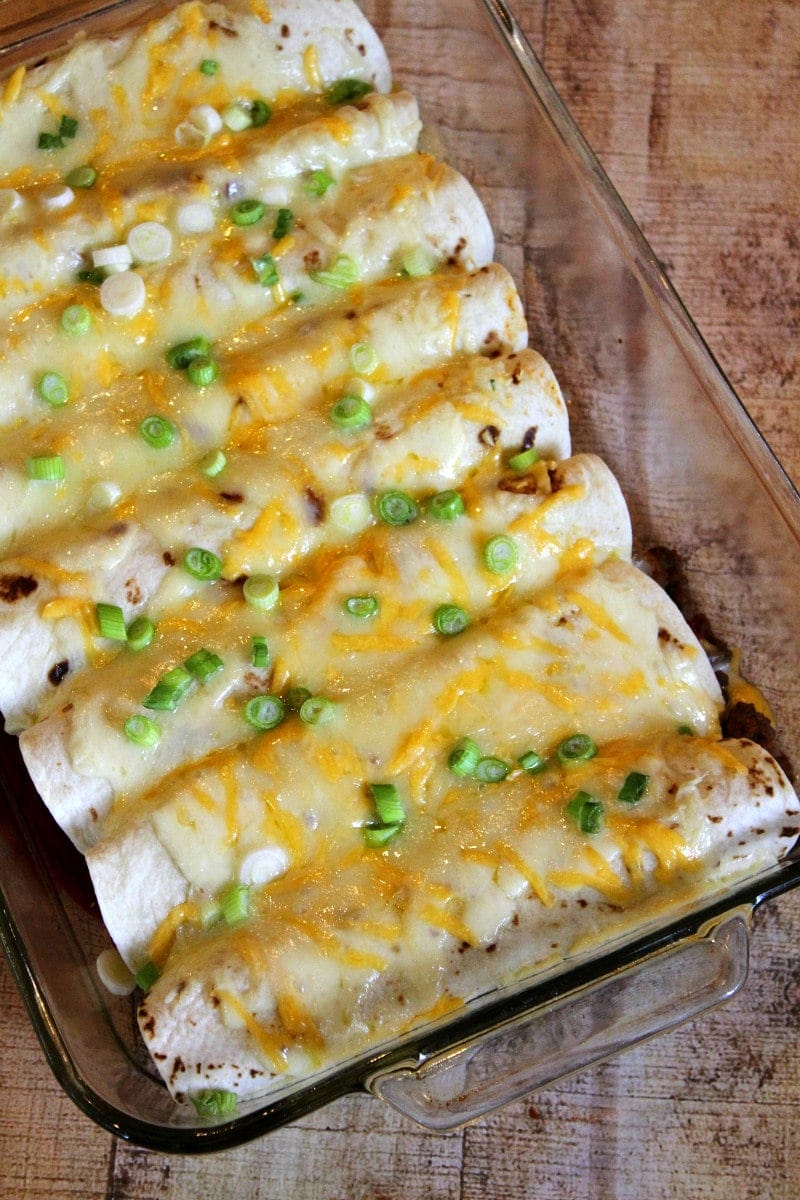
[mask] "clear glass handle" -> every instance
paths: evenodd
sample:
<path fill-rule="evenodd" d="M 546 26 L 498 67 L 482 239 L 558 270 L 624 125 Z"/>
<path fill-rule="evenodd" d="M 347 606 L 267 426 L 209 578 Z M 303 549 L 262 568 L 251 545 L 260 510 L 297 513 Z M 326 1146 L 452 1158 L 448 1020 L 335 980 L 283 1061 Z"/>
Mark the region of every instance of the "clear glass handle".
<path fill-rule="evenodd" d="M 748 977 L 749 910 L 737 912 L 705 932 L 655 954 L 625 970 L 577 990 L 531 1014 L 524 1015 L 483 1036 L 430 1059 L 414 1069 L 399 1069 L 374 1076 L 368 1083 L 370 1090 L 395 1108 L 429 1129 L 448 1131 L 669 1029 L 734 996 Z"/>

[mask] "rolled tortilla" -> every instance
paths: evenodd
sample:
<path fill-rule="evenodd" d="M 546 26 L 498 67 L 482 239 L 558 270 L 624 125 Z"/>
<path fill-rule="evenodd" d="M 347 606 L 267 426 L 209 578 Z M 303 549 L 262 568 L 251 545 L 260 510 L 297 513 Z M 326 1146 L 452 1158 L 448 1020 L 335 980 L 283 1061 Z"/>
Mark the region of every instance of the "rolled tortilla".
<path fill-rule="evenodd" d="M 115 799 L 133 803 L 169 773 L 253 734 L 241 715 L 244 702 L 254 691 L 281 690 L 298 681 L 315 693 L 339 695 L 355 689 L 371 696 L 378 685 L 386 697 L 402 664 L 430 659 L 431 614 L 439 603 L 452 598 L 468 605 L 475 618 L 488 610 L 499 588 L 516 597 L 533 622 L 547 619 L 537 606 L 526 605 L 526 598 L 543 586 L 551 586 L 563 564 L 582 563 L 584 569 L 609 554 L 629 554 L 630 530 L 626 507 L 612 475 L 598 460 L 583 458 L 564 471 L 565 484 L 557 494 L 513 495 L 488 486 L 474 521 L 455 522 L 443 530 L 423 522 L 409 530 L 378 529 L 366 533 L 336 565 L 325 564 L 293 582 L 269 621 L 224 589 L 219 600 L 200 598 L 178 622 L 159 621 L 159 637 L 145 656 L 125 654 L 73 683 L 68 702 L 23 733 L 20 743 L 31 777 L 56 820 L 82 850 L 102 837 L 104 821 Z M 212 648 L 223 658 L 224 670 L 183 702 L 179 711 L 163 720 L 159 745 L 145 752 L 122 737 L 122 726 L 161 675 L 200 647 Z M 520 567 L 502 582 L 483 568 L 479 545 L 509 520 L 538 510 L 541 518 L 519 528 Z M 348 595 L 374 592 L 383 597 L 381 615 L 366 627 L 343 613 L 342 604 Z M 267 630 L 273 658 L 268 678 L 248 670 L 251 636 Z M 402 719 L 410 730 L 418 719 L 418 701 L 411 693 Z M 83 801 L 87 778 L 102 781 L 102 801 L 93 783 L 90 806 Z M 529 669 L 535 672 L 551 652 L 540 648 Z M 640 705 L 642 713 L 658 712 L 664 701 L 657 695 L 654 708 Z M 708 721 L 711 702 L 706 690 L 701 719 Z M 450 669 L 459 677 L 461 658 L 456 650 Z M 700 662 L 689 673 L 704 680 Z M 694 658 L 696 642 L 682 651 Z M 499 644 L 489 637 L 487 654 Z M 480 637 L 471 652 L 480 654 Z M 596 531 L 596 543 L 585 535 Z"/>
<path fill-rule="evenodd" d="M 582 834 L 565 809 L 575 781 L 561 768 L 532 779 L 523 773 L 492 789 L 462 788 L 457 800 L 433 811 L 413 809 L 390 857 L 358 846 L 359 830 L 343 830 L 328 871 L 273 884 L 255 905 L 253 918 L 238 929 L 200 934 L 187 914 L 160 978 L 139 1005 L 139 1027 L 167 1085 L 178 1100 L 212 1087 L 246 1096 L 260 1095 L 395 1037 L 506 981 L 562 964 L 602 940 L 630 934 L 657 915 L 659 920 L 778 860 L 800 832 L 800 811 L 789 783 L 774 760 L 761 748 L 745 740 L 718 742 L 672 736 L 611 746 L 581 773 L 578 785 L 603 798 L 607 821 L 600 834 Z M 629 768 L 648 773 L 644 800 L 628 809 L 616 800 L 616 790 Z M 433 826 L 444 822 L 454 829 L 454 842 L 433 836 Z M 540 808 L 557 810 L 541 825 Z"/>

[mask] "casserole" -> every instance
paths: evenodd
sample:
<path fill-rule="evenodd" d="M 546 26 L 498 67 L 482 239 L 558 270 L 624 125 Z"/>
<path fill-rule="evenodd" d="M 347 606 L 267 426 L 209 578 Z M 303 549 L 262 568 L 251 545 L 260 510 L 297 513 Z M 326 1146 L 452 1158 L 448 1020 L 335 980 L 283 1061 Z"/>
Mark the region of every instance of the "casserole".
<path fill-rule="evenodd" d="M 607 442 L 601 447 L 622 478 L 627 491 L 641 511 L 638 515 L 640 532 L 657 537 L 667 526 L 667 521 L 648 517 L 648 504 L 664 485 L 666 495 L 677 497 L 678 507 L 669 517 L 671 541 L 677 540 L 687 562 L 700 579 L 704 563 L 703 548 L 698 551 L 696 543 L 696 517 L 689 504 L 694 496 L 709 506 L 723 485 L 733 478 L 735 462 L 728 461 L 710 486 L 704 468 L 709 459 L 709 443 L 724 446 L 725 430 L 717 427 L 714 416 L 705 414 L 700 404 L 700 424 L 705 430 L 706 443 L 698 436 L 691 450 L 698 455 L 690 459 L 685 439 L 678 436 L 678 426 L 682 421 L 681 413 L 664 414 L 658 411 L 658 396 L 654 396 L 656 411 L 654 416 L 631 410 L 625 420 L 635 427 L 635 436 L 621 449 L 615 445 L 614 422 L 619 420 L 618 397 L 615 390 L 619 381 L 638 403 L 647 396 L 649 387 L 657 393 L 659 382 L 666 380 L 668 368 L 676 372 L 679 365 L 652 351 L 664 318 L 656 316 L 652 309 L 652 299 L 645 292 L 631 322 L 629 314 L 615 318 L 614 304 L 609 302 L 617 283 L 628 297 L 633 284 L 615 258 L 615 238 L 625 243 L 624 231 L 612 236 L 582 214 L 577 224 L 581 235 L 571 240 L 575 250 L 587 244 L 601 263 L 602 271 L 600 279 L 589 281 L 582 272 L 579 259 L 571 261 L 567 271 L 568 279 L 576 288 L 573 294 L 561 294 L 563 283 L 557 276 L 565 243 L 557 227 L 559 221 L 566 221 L 565 233 L 571 232 L 563 208 L 564 189 L 551 156 L 544 154 L 554 192 L 548 192 L 547 179 L 541 180 L 533 203 L 537 211 L 537 229 L 544 237 L 543 247 L 534 236 L 528 247 L 538 267 L 539 291 L 533 293 L 534 328 L 538 344 L 555 334 L 565 343 L 549 352 L 561 366 L 561 349 L 569 356 L 568 332 L 570 328 L 570 312 L 575 321 L 575 303 L 581 296 L 591 292 L 591 302 L 596 306 L 594 326 L 591 312 L 581 313 L 582 329 L 586 330 L 592 353 L 593 387 L 599 394 L 600 403 L 594 410 L 589 403 L 582 403 L 581 386 L 587 386 L 587 365 L 576 337 L 574 379 L 565 378 L 578 404 L 573 406 L 573 421 L 577 430 L 579 417 L 582 437 L 585 421 L 585 445 L 597 446 L 596 437 Z M 509 179 L 507 162 L 499 171 L 491 160 L 481 163 L 476 181 L 491 204 L 491 195 L 497 191 L 499 208 L 494 213 L 497 228 L 511 228 L 512 208 L 503 213 L 502 206 L 511 199 L 502 192 Z M 723 547 L 741 552 L 743 531 L 736 529 L 740 514 L 727 511 L 716 533 Z M 790 619 L 785 612 L 781 615 L 787 622 L 781 631 L 783 637 L 770 647 L 764 661 L 765 671 L 760 674 L 749 658 L 748 669 L 755 678 L 765 678 L 770 658 L 781 645 L 794 644 L 795 638 Z M 733 584 L 733 599 L 740 602 L 738 626 L 735 611 L 727 634 L 736 636 L 745 626 L 746 600 Z M 757 486 L 750 486 L 747 498 L 750 522 L 766 521 L 763 502 L 759 509 Z M 544 283 L 556 296 L 555 309 L 559 314 L 559 326 L 548 329 L 543 319 L 548 306 Z M 687 404 L 701 403 L 686 379 L 682 381 L 671 375 L 672 391 L 683 395 Z M 614 339 L 608 334 L 609 320 L 612 330 L 621 337 L 627 361 L 615 361 Z M 678 459 L 668 470 L 662 461 L 664 443 L 677 452 Z M 717 613 L 716 596 L 704 595 L 701 587 L 699 597 L 706 611 Z M 523 1000 L 506 997 L 505 1017 L 512 1015 L 515 1003 L 526 1004 L 532 999 L 529 993 Z M 466 108 L 458 114 L 470 125 L 487 114 L 470 112 L 465 101 Z M 772 590 L 776 580 L 761 578 L 753 586 L 767 585 L 770 595 L 776 595 L 781 612 L 780 593 Z M 434 118 L 440 129 L 446 129 L 448 114 L 446 106 Z M 462 164 L 475 176 L 478 160 L 476 154 L 470 153 L 475 162 Z M 757 540 L 747 543 L 758 561 L 768 556 L 756 554 Z M 728 416 L 727 422 L 728 435 L 736 430 L 736 420 Z M 647 278 L 647 262 L 643 261 L 635 270 Z M 505 115 L 513 122 L 516 105 L 514 101 Z M 596 299 L 598 288 L 604 289 L 603 303 L 598 305 Z M 448 146 L 448 155 L 458 157 L 458 148 Z M 494 1021 L 498 1014 L 496 1010 L 491 1016 L 484 1014 L 485 1021 Z M 747 490 L 736 482 L 737 491 L 744 496 Z M 484 54 L 480 62 L 492 60 L 492 54 Z M 646 472 L 648 488 L 640 490 Z M 457 19 L 466 23 L 469 15 L 464 13 Z M 559 201 L 548 207 L 547 196 Z M 675 317 L 667 304 L 666 318 Z M 421 83 L 414 81 L 411 85 L 422 91 Z M 694 368 L 700 373 L 701 356 Z M 437 1043 L 435 1039 L 427 1044 L 435 1049 Z M 743 434 L 743 445 L 748 448 L 747 437 Z M 729 517 L 732 521 L 729 529 L 724 523 Z M 480 1013 L 473 1013 L 471 1019 L 480 1019 Z M 435 96 L 431 100 L 432 112 L 435 108 Z M 603 965 L 607 970 L 611 964 L 607 959 Z M 772 475 L 775 491 L 777 475 Z M 348 1081 L 352 1083 L 356 1076 L 351 1074 Z M 330 1087 L 341 1086 L 341 1079 Z M 404 1056 L 414 1050 L 403 1050 Z M 662 931 L 659 937 L 670 936 Z M 388 1063 L 391 1054 L 382 1060 Z"/>

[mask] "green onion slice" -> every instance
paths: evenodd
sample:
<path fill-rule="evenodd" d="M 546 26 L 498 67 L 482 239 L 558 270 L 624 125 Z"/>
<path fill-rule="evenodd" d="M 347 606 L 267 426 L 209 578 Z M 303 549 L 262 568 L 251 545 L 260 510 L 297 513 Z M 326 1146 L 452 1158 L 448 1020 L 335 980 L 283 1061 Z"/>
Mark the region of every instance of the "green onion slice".
<path fill-rule="evenodd" d="M 370 823 L 362 827 L 362 832 L 366 845 L 371 848 L 378 848 L 382 847 L 392 840 L 400 831 L 402 827 L 400 824 L 382 824 Z"/>
<path fill-rule="evenodd" d="M 71 139 L 75 137 L 77 132 L 79 123 L 77 119 L 67 115 L 63 115 L 60 121 L 58 133 L 63 138 Z"/>
<path fill-rule="evenodd" d="M 60 321 L 62 329 L 71 336 L 76 337 L 85 335 L 91 329 L 92 319 L 90 311 L 84 304 L 74 304 L 65 308 L 61 315 Z"/>
<path fill-rule="evenodd" d="M 142 438 L 150 447 L 158 449 L 165 449 L 173 443 L 177 435 L 177 428 L 166 418 L 156 414 L 152 414 L 144 418 L 140 424 L 139 431 Z"/>
<path fill-rule="evenodd" d="M 336 289 L 345 289 L 358 281 L 359 275 L 358 265 L 353 258 L 347 255 L 340 255 L 328 269 L 312 269 L 309 273 L 310 278 L 316 282 L 328 287 Z"/>
<path fill-rule="evenodd" d="M 412 497 L 405 492 L 391 490 L 383 492 L 379 495 L 377 504 L 378 514 L 385 523 L 394 526 L 402 526 L 412 523 L 417 520 L 420 514 L 418 505 Z"/>
<path fill-rule="evenodd" d="M 251 263 L 257 279 L 260 285 L 264 287 L 268 287 L 277 286 L 280 281 L 278 271 L 274 259 L 271 254 L 265 253 L 257 259 L 252 259 Z"/>
<path fill-rule="evenodd" d="M 431 497 L 428 503 L 428 510 L 435 519 L 442 521 L 453 521 L 465 513 L 465 506 L 462 496 L 457 490 L 447 490 Z"/>
<path fill-rule="evenodd" d="M 61 407 L 67 404 L 70 395 L 68 382 L 62 375 L 54 371 L 47 371 L 39 378 L 36 390 L 41 399 L 52 407 Z"/>
<path fill-rule="evenodd" d="M 461 633 L 468 627 L 470 618 L 466 611 L 458 605 L 450 604 L 444 604 L 437 607 L 433 613 L 432 622 L 436 631 L 444 636 L 453 636 Z"/>
<path fill-rule="evenodd" d="M 231 210 L 230 214 L 232 222 L 236 225 L 242 227 L 253 225 L 262 219 L 265 213 L 265 206 L 260 200 L 253 198 L 247 198 L 238 202 Z"/>
<path fill-rule="evenodd" d="M 178 666 L 167 671 L 143 700 L 142 705 L 153 710 L 174 712 L 193 686 L 194 678 L 184 666 Z"/>
<path fill-rule="evenodd" d="M 679 735 L 686 736 L 694 736 L 695 732 L 692 726 L 687 724 L 682 724 L 677 727 L 676 731 Z"/>
<path fill-rule="evenodd" d="M 218 364 L 210 356 L 200 355 L 193 359 L 186 368 L 189 381 L 196 387 L 206 387 L 210 385 L 217 379 L 219 372 Z"/>
<path fill-rule="evenodd" d="M 97 179 L 97 170 L 90 165 L 86 164 L 74 168 L 65 176 L 65 183 L 72 188 L 87 189 L 93 187 Z"/>
<path fill-rule="evenodd" d="M 251 645 L 251 661 L 253 666 L 258 669 L 266 669 L 269 664 L 269 650 L 267 640 L 263 635 L 253 635 Z"/>
<path fill-rule="evenodd" d="M 213 478 L 220 474 L 227 464 L 227 459 L 225 454 L 220 448 L 209 450 L 198 463 L 200 471 L 208 478 Z"/>
<path fill-rule="evenodd" d="M 123 728 L 126 737 L 136 745 L 146 748 L 153 748 L 161 738 L 161 730 L 157 723 L 147 716 L 136 714 L 129 717 L 125 722 Z"/>
<path fill-rule="evenodd" d="M 275 728 L 284 720 L 286 708 L 284 702 L 279 696 L 267 693 L 251 697 L 244 706 L 244 718 L 253 728 L 264 731 Z"/>
<path fill-rule="evenodd" d="M 508 467 L 512 470 L 518 472 L 524 472 L 537 462 L 539 461 L 540 456 L 538 451 L 533 447 L 511 456 L 508 460 Z"/>
<path fill-rule="evenodd" d="M 349 358 L 352 368 L 360 375 L 370 375 L 378 365 L 378 356 L 371 345 L 362 342 L 352 345 L 349 352 Z"/>
<path fill-rule="evenodd" d="M 635 805 L 640 801 L 649 783 L 649 776 L 641 772 L 633 771 L 628 774 L 616 797 L 619 802 L 630 805 Z"/>
<path fill-rule="evenodd" d="M 484 547 L 483 555 L 485 567 L 493 574 L 505 574 L 514 570 L 518 563 L 519 555 L 518 546 L 514 539 L 506 535 L 497 535 L 489 540 Z"/>
<path fill-rule="evenodd" d="M 159 977 L 160 973 L 159 969 L 151 960 L 147 960 L 139 970 L 135 974 L 135 978 L 137 985 L 144 991 L 149 990 Z"/>
<path fill-rule="evenodd" d="M 276 217 L 271 236 L 277 241 L 288 235 L 293 227 L 294 219 L 294 215 L 291 209 L 287 208 L 279 208 Z"/>
<path fill-rule="evenodd" d="M 301 705 L 299 709 L 300 719 L 305 723 L 311 725 L 327 725 L 334 719 L 336 712 L 336 703 L 325 697 L 311 694 Z"/>
<path fill-rule="evenodd" d="M 199 1116 L 204 1117 L 229 1116 L 236 1112 L 237 1098 L 235 1093 L 219 1089 L 205 1089 L 196 1093 L 190 1094 L 190 1098 Z"/>
<path fill-rule="evenodd" d="M 369 618 L 377 615 L 379 608 L 379 603 L 376 597 L 370 594 L 354 595 L 346 598 L 343 603 L 343 607 L 344 611 L 351 615 L 361 618 Z"/>
<path fill-rule="evenodd" d="M 346 394 L 337 401 L 330 409 L 330 419 L 335 426 L 344 430 L 354 430 L 364 428 L 372 423 L 372 411 L 368 402 L 362 397 L 350 394 Z"/>
<path fill-rule="evenodd" d="M 155 626 L 152 620 L 146 616 L 140 615 L 131 622 L 127 629 L 127 639 L 128 647 L 133 651 L 140 651 L 149 647 L 155 637 Z"/>
<path fill-rule="evenodd" d="M 587 734 L 575 733 L 562 741 L 557 748 L 557 757 L 562 764 L 567 764 L 589 760 L 597 754 L 597 747 L 594 741 Z"/>
<path fill-rule="evenodd" d="M 312 694 L 309 689 L 301 685 L 294 685 L 287 689 L 284 696 L 286 707 L 292 711 L 299 711 L 305 701 L 310 698 Z"/>
<path fill-rule="evenodd" d="M 53 455 L 41 455 L 30 457 L 26 460 L 26 472 L 29 479 L 44 482 L 57 482 L 65 479 L 65 470 L 63 460 L 59 454 Z"/>
<path fill-rule="evenodd" d="M 192 547 L 184 554 L 183 565 L 186 571 L 194 578 L 200 581 L 213 581 L 219 579 L 222 573 L 222 563 L 218 556 L 211 551 L 198 547 Z"/>
<path fill-rule="evenodd" d="M 223 919 L 230 926 L 238 925 L 250 917 L 250 901 L 251 895 L 250 888 L 242 883 L 230 887 L 219 898 L 220 907 Z"/>
<path fill-rule="evenodd" d="M 169 366 L 174 369 L 185 370 L 193 360 L 199 357 L 206 356 L 210 353 L 211 346 L 207 338 L 200 334 L 188 340 L 174 345 L 166 351 L 166 358 Z"/>
<path fill-rule="evenodd" d="M 219 69 L 219 63 L 215 60 L 207 58 L 202 60 L 199 65 L 200 72 L 207 76 L 211 76 L 216 75 Z"/>
<path fill-rule="evenodd" d="M 83 269 L 78 271 L 76 277 L 79 282 L 83 282 L 98 286 L 102 284 L 107 276 L 105 269 L 101 268 L 93 268 L 91 269 Z"/>
<path fill-rule="evenodd" d="M 473 775 L 481 759 L 480 749 L 474 740 L 468 737 L 464 737 L 457 742 L 450 752 L 448 759 L 448 769 L 454 774 L 461 777 L 467 777 Z"/>
<path fill-rule="evenodd" d="M 102 637 L 118 641 L 127 641 L 127 635 L 123 611 L 118 605 L 98 601 L 96 605 L 96 614 L 99 631 Z"/>
<path fill-rule="evenodd" d="M 596 800 L 588 793 L 582 790 L 576 792 L 566 806 L 565 812 L 583 833 L 592 834 L 599 832 L 603 826 L 604 812 L 602 803 Z"/>
<path fill-rule="evenodd" d="M 507 776 L 510 769 L 509 764 L 499 758 L 492 756 L 485 756 L 480 759 L 473 771 L 474 777 L 482 783 L 493 783 L 502 782 Z"/>
<path fill-rule="evenodd" d="M 215 653 L 204 648 L 189 656 L 185 661 L 185 667 L 199 683 L 204 684 L 221 670 L 224 665 L 222 659 Z"/>
<path fill-rule="evenodd" d="M 326 100 L 332 105 L 340 105 L 360 99 L 374 90 L 371 83 L 355 78 L 343 78 L 329 87 L 325 94 Z"/>
<path fill-rule="evenodd" d="M 396 785 L 389 783 L 375 783 L 367 785 L 381 825 L 400 825 L 405 822 L 406 816 L 404 807 Z"/>
<path fill-rule="evenodd" d="M 310 172 L 305 181 L 304 186 L 304 190 L 308 194 L 320 197 L 324 196 L 327 191 L 335 182 L 332 176 L 326 170 L 320 169 Z"/>
<path fill-rule="evenodd" d="M 279 585 L 274 576 L 266 574 L 256 574 L 248 577 L 245 581 L 243 587 L 244 598 L 249 605 L 258 610 L 267 611 L 275 607 L 279 599 Z"/>
<path fill-rule="evenodd" d="M 422 245 L 416 245 L 406 250 L 403 254 L 401 260 L 402 273 L 410 277 L 421 277 L 430 275 L 436 270 L 437 261 L 430 251 Z"/>
<path fill-rule="evenodd" d="M 536 751 L 530 750 L 521 755 L 517 760 L 520 766 L 529 774 L 538 774 L 546 768 L 547 764 L 547 760 L 540 755 Z"/>
<path fill-rule="evenodd" d="M 266 124 L 270 120 L 272 113 L 270 106 L 263 99 L 259 98 L 252 101 L 249 108 L 251 119 L 251 123 L 253 127 L 260 127 Z"/>
<path fill-rule="evenodd" d="M 55 134 L 48 132 L 41 132 L 38 137 L 37 145 L 38 149 L 51 150 L 63 148 L 64 144 L 64 139 L 59 134 Z"/>

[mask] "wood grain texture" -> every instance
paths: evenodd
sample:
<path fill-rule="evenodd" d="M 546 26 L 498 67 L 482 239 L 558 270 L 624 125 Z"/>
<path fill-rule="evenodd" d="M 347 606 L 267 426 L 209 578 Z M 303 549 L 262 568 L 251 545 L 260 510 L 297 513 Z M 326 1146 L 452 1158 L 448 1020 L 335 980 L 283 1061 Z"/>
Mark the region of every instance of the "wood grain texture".
<path fill-rule="evenodd" d="M 618 1060 L 562 1083 L 463 1132 L 443 1136 L 422 1132 L 366 1097 L 348 1098 L 254 1145 L 202 1160 L 165 1157 L 131 1148 L 91 1125 L 60 1093 L 34 1038 L 4 962 L 0 962 L 0 1085 L 0 1200 L 67 1200 L 71 1198 L 214 1200 L 411 1200 L 428 1196 L 450 1200 L 597 1200 L 687 1197 L 709 1200 L 800 1200 L 794 1136 L 800 1125 L 800 894 L 794 893 L 757 914 L 748 987 L 729 1005 Z M 796 99 L 800 75 L 800 4 L 783 0 L 516 0 L 515 10 L 570 108 L 661 260 L 726 373 L 794 480 L 800 480 L 800 132 Z"/>

